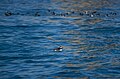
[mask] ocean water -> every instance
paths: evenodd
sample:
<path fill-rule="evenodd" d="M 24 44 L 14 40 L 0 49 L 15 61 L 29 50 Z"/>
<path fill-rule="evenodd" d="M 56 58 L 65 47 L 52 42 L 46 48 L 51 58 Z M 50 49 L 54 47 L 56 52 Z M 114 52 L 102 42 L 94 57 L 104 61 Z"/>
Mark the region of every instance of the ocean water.
<path fill-rule="evenodd" d="M 0 3 L 0 79 L 120 79 L 120 9 L 119 0 L 113 1 L 115 0 L 1 0 Z M 59 46 L 63 46 L 63 52 L 55 52 L 53 49 Z"/>

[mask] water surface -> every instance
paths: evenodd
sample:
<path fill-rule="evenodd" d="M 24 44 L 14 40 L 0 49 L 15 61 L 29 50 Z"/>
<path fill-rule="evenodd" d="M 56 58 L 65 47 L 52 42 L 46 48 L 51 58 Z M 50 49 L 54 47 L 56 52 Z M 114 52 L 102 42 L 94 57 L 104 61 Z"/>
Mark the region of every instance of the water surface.
<path fill-rule="evenodd" d="M 0 79 L 120 79 L 120 17 L 120 11 L 119 0 L 114 1 L 112 0 L 67 0 L 29 0 L 4 0 L 0 2 Z M 59 46 L 63 46 L 64 48 L 62 52 L 54 52 L 53 49 Z"/>

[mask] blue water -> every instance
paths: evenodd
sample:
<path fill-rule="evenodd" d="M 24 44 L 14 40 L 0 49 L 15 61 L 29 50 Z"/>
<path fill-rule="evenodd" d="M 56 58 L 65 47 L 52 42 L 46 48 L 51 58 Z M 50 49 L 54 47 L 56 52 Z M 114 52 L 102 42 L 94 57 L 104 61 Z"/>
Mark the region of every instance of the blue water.
<path fill-rule="evenodd" d="M 0 3 L 0 79 L 120 79 L 120 9 L 119 0 L 113 1 L 115 0 L 56 0 L 1 0 Z M 55 48 L 59 46 L 63 46 L 63 52 L 56 52 L 52 50 Z"/>

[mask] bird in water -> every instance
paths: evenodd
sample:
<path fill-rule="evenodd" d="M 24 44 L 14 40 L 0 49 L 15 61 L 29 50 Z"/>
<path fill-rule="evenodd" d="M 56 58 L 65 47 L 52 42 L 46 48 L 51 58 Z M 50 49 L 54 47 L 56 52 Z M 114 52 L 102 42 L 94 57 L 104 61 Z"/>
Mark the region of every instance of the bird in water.
<path fill-rule="evenodd" d="M 58 46 L 60 47 L 54 49 L 54 51 L 58 52 L 62 52 L 63 51 L 63 47 L 62 46 Z"/>
<path fill-rule="evenodd" d="M 6 17 L 7 16 L 11 16 L 12 14 L 12 13 L 7 11 L 7 12 L 4 13 Z"/>

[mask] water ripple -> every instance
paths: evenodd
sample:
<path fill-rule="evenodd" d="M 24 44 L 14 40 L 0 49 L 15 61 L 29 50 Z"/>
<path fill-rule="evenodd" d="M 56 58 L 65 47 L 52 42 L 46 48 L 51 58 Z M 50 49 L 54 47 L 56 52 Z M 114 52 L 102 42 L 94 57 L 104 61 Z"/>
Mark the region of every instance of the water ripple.
<path fill-rule="evenodd" d="M 120 77 L 120 48 L 120 26 L 119 12 L 120 14 L 119 7 L 119 0 L 115 1 L 109 0 L 110 1 L 104 0 L 106 1 L 97 0 L 99 1 L 93 0 L 88 1 L 84 0 L 79 1 L 77 0 L 71 1 L 73 0 L 58 0 L 60 1 L 52 0 L 34 0 L 36 1 L 28 0 L 30 1 L 25 0 L 21 2 L 20 0 L 4 0 L 0 2 L 0 79 L 119 79 Z M 55 52 L 53 49 L 59 46 L 63 46 L 63 52 Z"/>

